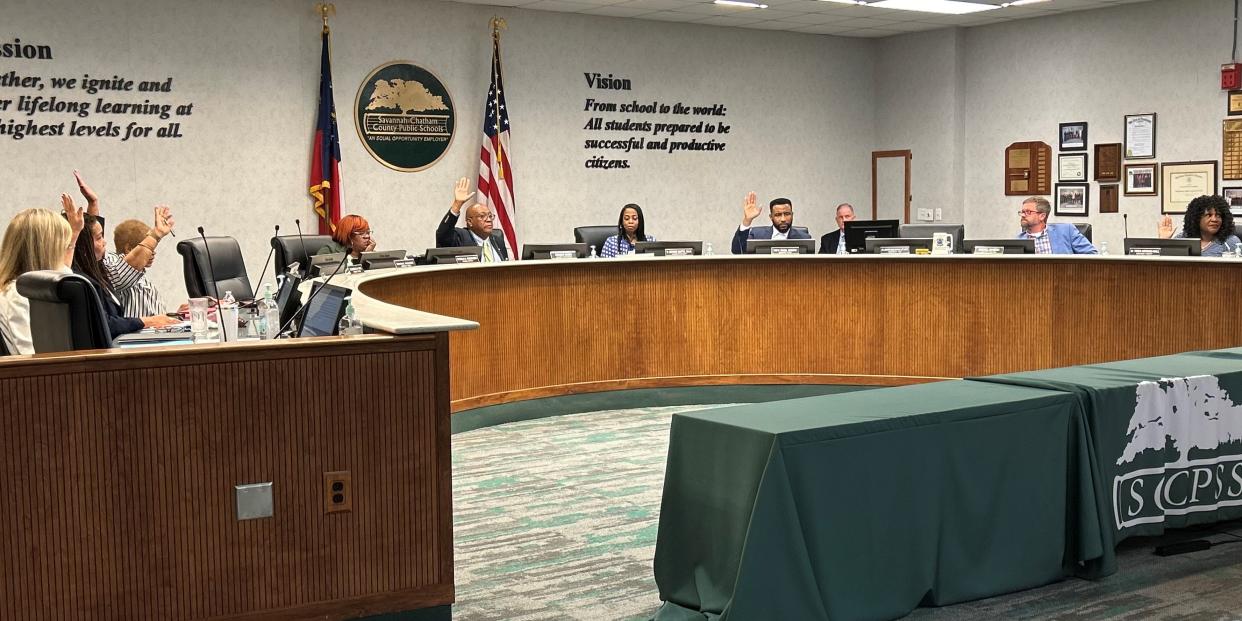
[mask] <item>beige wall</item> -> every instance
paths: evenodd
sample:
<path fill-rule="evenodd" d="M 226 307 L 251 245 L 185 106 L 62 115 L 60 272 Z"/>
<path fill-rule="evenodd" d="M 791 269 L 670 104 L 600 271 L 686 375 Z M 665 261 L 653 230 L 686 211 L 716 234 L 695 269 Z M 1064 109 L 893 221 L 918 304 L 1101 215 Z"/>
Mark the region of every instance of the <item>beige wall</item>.
<path fill-rule="evenodd" d="M 572 226 L 615 222 L 620 205 L 636 201 L 646 208 L 649 231 L 663 239 L 707 239 L 723 252 L 740 217 L 741 197 L 752 188 L 765 200 L 781 194 L 795 200 L 798 222 L 818 234 L 833 229 L 831 207 L 842 200 L 861 201 L 866 195 L 874 119 L 872 100 L 873 41 L 412 0 L 339 1 L 333 29 L 335 92 L 340 123 L 346 210 L 367 215 L 384 247 L 419 250 L 434 243 L 434 228 L 449 203 L 455 178 L 477 176 L 483 98 L 486 93 L 491 50 L 487 24 L 494 13 L 509 20 L 503 43 L 521 240 L 532 242 L 572 241 Z M 6 12 L 7 33 L 54 47 L 54 61 L 5 60 L 3 68 L 42 74 L 174 77 L 174 92 L 158 99 L 196 103 L 179 140 L 130 142 L 61 138 L 0 139 L 7 196 L 0 204 L 0 219 L 29 206 L 53 206 L 58 193 L 73 190 L 71 169 L 81 169 L 104 197 L 110 221 L 149 214 L 151 204 L 167 203 L 175 207 L 181 240 L 203 225 L 210 234 L 234 235 L 242 245 L 254 281 L 264 260 L 273 223 L 292 233 L 294 217 L 311 221 L 306 182 L 318 84 L 319 22 L 307 2 L 176 1 L 118 0 L 89 7 L 65 0 L 19 1 Z M 355 132 L 351 111 L 360 82 L 375 66 L 396 59 L 409 59 L 435 72 L 445 82 L 458 109 L 458 131 L 446 156 L 436 166 L 418 173 L 398 173 L 379 164 L 364 149 Z M 726 104 L 731 131 L 726 152 L 636 156 L 629 171 L 597 171 L 584 168 L 585 97 Z M 156 284 L 172 299 L 184 296 L 179 258 L 168 240 L 153 271 Z M 631 78 L 632 92 L 588 90 L 582 74 L 590 70 Z M 16 97 L 18 90 L 0 88 L 0 98 Z"/>

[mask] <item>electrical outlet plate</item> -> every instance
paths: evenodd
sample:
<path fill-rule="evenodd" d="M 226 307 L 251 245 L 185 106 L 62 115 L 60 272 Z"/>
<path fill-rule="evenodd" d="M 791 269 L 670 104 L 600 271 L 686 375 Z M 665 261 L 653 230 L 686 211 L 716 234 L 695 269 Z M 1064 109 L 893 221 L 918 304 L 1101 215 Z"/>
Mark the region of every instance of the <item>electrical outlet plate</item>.
<path fill-rule="evenodd" d="M 917 219 L 921 221 L 931 221 L 933 216 L 932 215 L 932 210 L 927 208 L 917 208 Z"/>
<path fill-rule="evenodd" d="M 934 213 L 934 217 L 935 221 L 941 221 L 943 218 L 942 208 L 935 208 Z"/>
<path fill-rule="evenodd" d="M 324 486 L 324 514 L 352 511 L 352 504 L 353 492 L 351 475 L 349 471 L 335 471 L 333 472 L 325 472 L 323 476 Z"/>

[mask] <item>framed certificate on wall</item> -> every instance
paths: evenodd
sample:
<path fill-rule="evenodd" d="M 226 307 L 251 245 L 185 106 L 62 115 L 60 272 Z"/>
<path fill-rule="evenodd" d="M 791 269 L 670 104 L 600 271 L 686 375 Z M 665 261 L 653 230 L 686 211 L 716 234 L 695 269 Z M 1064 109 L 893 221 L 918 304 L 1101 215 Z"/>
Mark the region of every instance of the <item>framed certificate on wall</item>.
<path fill-rule="evenodd" d="M 1178 162 L 1166 163 L 1161 166 L 1161 209 L 1163 214 L 1178 214 L 1185 213 L 1187 205 L 1194 199 L 1203 195 L 1213 195 L 1217 193 L 1218 161 L 1199 161 L 1197 162 Z"/>
<path fill-rule="evenodd" d="M 1154 159 L 1156 155 L 1156 113 L 1145 113 L 1147 114 L 1125 115 L 1124 146 L 1125 159 Z"/>

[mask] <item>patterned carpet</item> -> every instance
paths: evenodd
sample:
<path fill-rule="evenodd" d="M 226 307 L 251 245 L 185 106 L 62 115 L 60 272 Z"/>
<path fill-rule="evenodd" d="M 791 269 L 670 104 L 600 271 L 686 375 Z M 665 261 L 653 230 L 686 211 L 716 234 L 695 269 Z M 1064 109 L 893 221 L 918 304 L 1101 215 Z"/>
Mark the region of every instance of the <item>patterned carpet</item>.
<path fill-rule="evenodd" d="M 495 621 L 649 619 L 660 603 L 651 571 L 671 414 L 717 406 L 672 406 L 594 412 L 510 423 L 453 435 L 457 603 L 452 607 L 455 621 Z M 1242 523 L 1233 522 L 1209 531 L 1176 533 L 1162 540 L 1130 540 L 1119 549 L 1120 572 L 1098 582 L 1073 579 L 1024 592 L 936 609 L 919 609 L 906 618 L 919 621 L 1070 620 L 1242 621 Z M 1166 559 L 1151 554 L 1153 546 L 1174 538 L 1240 542 Z"/>

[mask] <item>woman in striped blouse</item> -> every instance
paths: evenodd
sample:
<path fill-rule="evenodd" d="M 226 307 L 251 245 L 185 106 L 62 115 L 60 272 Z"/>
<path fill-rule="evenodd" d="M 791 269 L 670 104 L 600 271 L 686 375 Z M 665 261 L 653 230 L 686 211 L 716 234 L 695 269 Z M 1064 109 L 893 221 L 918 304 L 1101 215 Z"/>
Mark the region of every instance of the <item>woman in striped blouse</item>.
<path fill-rule="evenodd" d="M 627 204 L 622 208 L 619 218 L 617 235 L 609 236 L 604 243 L 600 256 L 607 258 L 633 253 L 634 245 L 640 241 L 655 242 L 654 237 L 645 235 L 645 220 L 640 206 L 636 204 Z"/>

